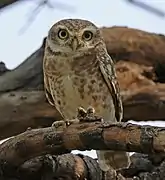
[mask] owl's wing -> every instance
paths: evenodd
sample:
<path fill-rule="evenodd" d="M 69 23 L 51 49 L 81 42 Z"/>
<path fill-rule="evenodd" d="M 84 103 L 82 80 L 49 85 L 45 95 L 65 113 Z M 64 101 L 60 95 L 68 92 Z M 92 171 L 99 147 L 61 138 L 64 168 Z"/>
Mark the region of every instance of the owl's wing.
<path fill-rule="evenodd" d="M 53 98 L 51 94 L 49 85 L 48 80 L 46 75 L 44 75 L 44 89 L 46 97 L 50 105 L 55 106 Z"/>
<path fill-rule="evenodd" d="M 49 79 L 44 73 L 44 88 L 46 97 L 50 105 L 54 106 L 59 113 L 60 113 L 61 117 L 63 117 L 61 110 L 60 112 L 59 104 L 57 103 L 55 95 L 56 95 L 56 91 L 55 93 L 52 88 L 51 89 Z"/>
<path fill-rule="evenodd" d="M 107 54 L 103 56 L 105 57 L 99 58 L 100 69 L 104 79 L 109 89 L 112 96 L 115 108 L 115 112 L 116 120 L 120 122 L 122 120 L 123 116 L 123 108 L 120 93 L 119 85 L 117 80 L 115 71 L 114 66 L 113 59 L 112 61 L 111 57 Z"/>

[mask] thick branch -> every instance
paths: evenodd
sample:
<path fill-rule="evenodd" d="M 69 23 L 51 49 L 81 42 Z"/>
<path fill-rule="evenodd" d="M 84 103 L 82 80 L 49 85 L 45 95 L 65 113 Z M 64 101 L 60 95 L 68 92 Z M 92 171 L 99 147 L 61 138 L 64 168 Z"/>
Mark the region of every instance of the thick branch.
<path fill-rule="evenodd" d="M 117 150 L 134 152 L 151 153 L 160 153 L 165 151 L 165 129 L 156 127 L 147 126 L 143 126 L 128 124 L 118 124 L 114 125 L 107 123 L 106 125 L 98 122 L 92 123 L 76 123 L 71 125 L 66 129 L 62 129 L 58 131 L 53 127 L 38 129 L 27 131 L 3 143 L 0 147 L 0 158 L 12 164 L 17 166 L 30 159 L 37 156 L 47 154 L 54 154 L 56 155 L 66 153 L 76 149 L 79 150 L 89 150 L 93 149 L 98 150 L 98 149 L 103 150 Z"/>
<path fill-rule="evenodd" d="M 21 167 L 14 169 L 15 168 L 8 165 L 8 171 L 3 170 L 3 176 L 0 175 L 0 179 L 2 177 L 6 180 L 11 180 L 11 176 L 15 180 L 18 178 L 20 180 L 30 180 L 28 179 L 35 180 L 52 180 L 56 179 L 65 180 L 88 180 L 86 179 L 95 180 L 127 180 L 121 174 L 116 172 L 115 170 L 111 169 L 107 172 L 103 172 L 99 167 L 98 161 L 87 156 L 79 155 L 68 154 L 64 154 L 64 155 L 57 156 L 51 155 L 40 156 L 30 160 L 24 163 Z M 0 167 L 2 167 L 2 163 L 1 165 Z M 132 180 L 131 178 L 128 180 Z"/>
<path fill-rule="evenodd" d="M 66 154 L 64 155 L 58 156 L 54 156 L 48 155 L 35 158 L 24 163 L 21 167 L 21 171 L 22 179 L 26 180 L 25 179 L 25 177 L 32 180 L 41 179 L 41 178 L 45 180 L 47 179 L 51 179 L 72 180 L 84 179 L 99 180 L 103 180 L 103 173 L 99 167 L 97 161 L 87 156 L 80 155 Z M 111 179 L 112 180 L 115 178 Z"/>
<path fill-rule="evenodd" d="M 48 155 L 40 157 L 35 158 L 26 162 L 21 166 L 21 170 L 23 170 L 23 175 L 22 179 L 27 180 L 31 179 L 32 180 L 41 179 L 41 176 L 45 180 L 54 180 L 49 178 L 52 177 L 56 178 L 77 180 L 78 175 L 80 180 L 84 178 L 92 180 L 123 180 L 141 179 L 145 179 L 149 178 L 151 180 L 160 179 L 164 179 L 165 168 L 165 164 L 164 155 L 159 154 L 149 155 L 136 153 L 131 156 L 131 163 L 130 167 L 125 169 L 121 169 L 116 172 L 111 168 L 109 172 L 103 173 L 100 169 L 97 161 L 87 156 L 80 155 L 67 154 L 59 156 L 54 156 Z"/>
<path fill-rule="evenodd" d="M 131 158 L 131 163 L 130 167 L 125 169 L 121 169 L 116 172 L 115 170 L 111 169 L 107 172 L 102 172 L 100 168 L 96 159 L 93 159 L 87 156 L 81 155 L 66 154 L 57 156 L 51 155 L 40 156 L 25 162 L 21 167 L 14 169 L 8 164 L 8 169 L 4 169 L 2 177 L 6 180 L 11 180 L 11 176 L 16 180 L 16 176 L 20 180 L 41 180 L 39 179 L 46 180 L 52 180 L 56 179 L 65 180 L 76 180 L 80 179 L 85 180 L 83 179 L 98 180 L 131 180 L 136 178 L 144 179 L 148 178 L 151 180 L 160 179 L 164 179 L 165 166 L 164 155 L 159 154 L 149 155 L 135 153 Z M 0 163 L 1 171 L 4 164 Z"/>

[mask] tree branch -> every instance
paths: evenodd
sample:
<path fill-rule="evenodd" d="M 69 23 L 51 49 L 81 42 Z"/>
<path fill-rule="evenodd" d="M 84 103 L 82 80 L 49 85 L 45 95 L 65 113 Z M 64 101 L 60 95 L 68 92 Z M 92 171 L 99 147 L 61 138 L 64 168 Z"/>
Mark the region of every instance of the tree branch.
<path fill-rule="evenodd" d="M 89 150 L 93 149 L 98 150 L 117 150 L 133 152 L 150 153 L 163 153 L 165 150 L 165 129 L 156 127 L 148 126 L 142 126 L 130 124 L 109 124 L 111 123 L 104 124 L 97 122 L 89 123 L 78 123 L 78 119 L 74 124 L 71 124 L 66 130 L 63 126 L 57 131 L 56 127 L 51 127 L 39 129 L 29 130 L 6 141 L 0 147 L 0 159 L 4 160 L 16 166 L 20 165 L 31 158 L 41 155 L 48 154 L 53 154 L 55 155 L 67 153 L 73 150 Z"/>
<path fill-rule="evenodd" d="M 28 161 L 23 164 L 20 169 L 23 180 L 26 177 L 32 179 L 48 179 L 50 180 L 51 178 L 58 179 L 71 180 L 84 179 L 99 180 L 103 179 L 103 173 L 99 167 L 97 161 L 87 156 L 79 155 L 67 154 L 63 154 L 65 155 L 57 156 L 50 156 L 52 155 L 41 156 Z M 44 173 L 39 173 L 42 171 Z"/>
<path fill-rule="evenodd" d="M 127 180 L 121 174 L 116 172 L 115 170 L 111 169 L 107 172 L 103 172 L 100 168 L 99 165 L 96 160 L 89 157 L 78 154 L 78 155 L 69 154 L 65 154 L 63 155 L 58 156 L 50 155 L 40 156 L 30 160 L 26 162 L 18 168 L 12 168 L 8 166 L 8 171 L 3 170 L 3 176 L 1 176 L 0 174 L 0 178 L 2 179 L 2 177 L 6 180 L 12 180 L 10 179 L 19 180 L 23 180 L 21 179 L 27 180 L 31 179 L 32 180 L 52 180 L 56 179 L 65 180 L 88 180 L 86 179 L 95 180 Z M 128 180 L 132 180 L 131 178 Z"/>
<path fill-rule="evenodd" d="M 119 179 L 126 180 L 127 177 L 132 178 L 135 176 L 146 176 L 145 172 L 152 171 L 152 173 L 147 176 L 151 176 L 153 180 L 155 176 L 151 175 L 155 172 L 159 178 L 164 171 L 163 169 L 165 166 L 164 160 L 165 142 L 165 128 L 161 128 L 149 126 L 144 126 L 122 123 L 113 124 L 109 123 L 93 122 L 89 123 L 79 122 L 79 120 L 71 120 L 75 122 L 66 128 L 62 126 L 57 129 L 53 127 L 29 130 L 8 140 L 0 145 L 0 167 L 3 177 L 8 176 L 16 177 L 18 176 L 24 179 L 35 179 L 41 177 L 46 180 L 52 178 L 71 179 L 75 180 L 80 179 L 87 178 L 95 179 L 96 177 L 101 180 L 112 180 Z M 114 150 L 135 152 L 139 152 L 150 155 L 137 155 L 133 156 L 131 166 L 127 169 L 122 169 L 116 172 L 112 169 L 108 172 L 104 174 L 100 169 L 96 160 L 80 155 L 65 154 L 75 149 L 78 150 L 89 150 L 93 149 L 98 150 Z M 57 156 L 53 155 L 63 154 L 65 155 Z"/>

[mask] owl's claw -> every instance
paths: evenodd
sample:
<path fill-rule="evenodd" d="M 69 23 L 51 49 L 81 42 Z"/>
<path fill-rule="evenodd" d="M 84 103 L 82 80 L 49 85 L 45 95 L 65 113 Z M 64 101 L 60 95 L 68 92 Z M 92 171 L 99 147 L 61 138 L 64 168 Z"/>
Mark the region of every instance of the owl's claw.
<path fill-rule="evenodd" d="M 78 113 L 77 117 L 80 121 L 81 122 L 90 122 L 99 121 L 100 122 L 102 118 L 99 117 L 95 115 L 95 109 L 93 107 L 89 106 L 87 109 L 87 112 L 84 108 L 80 107 L 78 109 Z"/>
<path fill-rule="evenodd" d="M 95 109 L 91 106 L 87 108 L 87 115 L 90 115 L 91 116 L 95 114 Z"/>
<path fill-rule="evenodd" d="M 77 119 L 78 118 L 82 118 L 86 117 L 87 113 L 87 111 L 83 108 L 82 107 L 78 107 Z"/>
<path fill-rule="evenodd" d="M 71 120 L 62 120 L 53 122 L 52 127 L 53 127 L 57 130 L 63 130 L 69 126 L 74 123 L 79 123 L 79 120 L 78 119 L 75 119 Z"/>
<path fill-rule="evenodd" d="M 58 121 L 53 122 L 52 127 L 53 127 L 57 130 L 62 130 L 66 128 L 67 126 L 67 125 L 66 121 L 62 120 Z"/>

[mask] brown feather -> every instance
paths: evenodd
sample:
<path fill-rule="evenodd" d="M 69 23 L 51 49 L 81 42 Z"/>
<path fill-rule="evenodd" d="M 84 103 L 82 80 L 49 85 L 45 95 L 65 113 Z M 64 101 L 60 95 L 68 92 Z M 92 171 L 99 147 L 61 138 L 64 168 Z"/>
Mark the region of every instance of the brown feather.
<path fill-rule="evenodd" d="M 101 61 L 100 64 L 100 70 L 109 89 L 112 96 L 115 108 L 115 113 L 116 119 L 119 123 L 122 120 L 123 116 L 123 109 L 120 93 L 119 85 L 117 81 L 116 74 L 114 69 L 114 65 L 113 61 L 109 55 L 107 54 L 105 58 L 107 59 Z M 103 61 L 105 62 L 102 62 Z"/>

